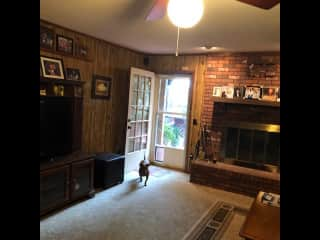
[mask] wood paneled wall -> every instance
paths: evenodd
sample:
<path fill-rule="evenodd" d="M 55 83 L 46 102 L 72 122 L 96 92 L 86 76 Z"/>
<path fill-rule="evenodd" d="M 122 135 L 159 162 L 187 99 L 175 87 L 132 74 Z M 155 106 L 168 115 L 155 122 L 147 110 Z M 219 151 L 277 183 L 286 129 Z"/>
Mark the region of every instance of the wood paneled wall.
<path fill-rule="evenodd" d="M 81 80 L 85 80 L 84 89 L 84 96 L 82 149 L 87 152 L 124 152 L 127 113 L 128 103 L 129 81 L 130 66 L 143 68 L 143 55 L 139 53 L 120 47 L 110 44 L 106 42 L 44 21 L 40 20 L 40 24 L 48 27 L 54 29 L 55 33 L 75 39 L 77 39 L 86 45 L 89 49 L 89 61 L 70 56 L 62 55 L 54 51 L 50 51 L 40 50 L 40 55 L 62 58 L 64 63 L 64 67 L 75 68 L 80 69 Z M 91 98 L 92 75 L 95 74 L 112 77 L 112 87 L 110 100 L 96 99 Z"/>

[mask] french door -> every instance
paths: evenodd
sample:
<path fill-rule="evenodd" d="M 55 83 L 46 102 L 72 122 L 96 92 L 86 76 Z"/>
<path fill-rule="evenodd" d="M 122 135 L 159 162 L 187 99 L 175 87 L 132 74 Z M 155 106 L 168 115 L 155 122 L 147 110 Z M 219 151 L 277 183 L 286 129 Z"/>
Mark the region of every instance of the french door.
<path fill-rule="evenodd" d="M 139 167 L 139 163 L 144 157 L 149 158 L 149 151 L 150 143 L 152 110 L 154 86 L 154 82 L 155 74 L 152 72 L 132 67 L 130 70 L 130 88 L 129 93 L 128 116 L 127 126 L 126 143 L 126 149 L 125 172 L 128 172 L 136 169 Z"/>

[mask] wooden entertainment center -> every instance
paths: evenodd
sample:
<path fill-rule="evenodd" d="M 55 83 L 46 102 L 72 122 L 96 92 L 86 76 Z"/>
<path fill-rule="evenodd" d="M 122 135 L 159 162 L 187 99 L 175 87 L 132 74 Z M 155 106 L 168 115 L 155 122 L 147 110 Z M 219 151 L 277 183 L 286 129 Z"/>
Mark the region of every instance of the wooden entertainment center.
<path fill-rule="evenodd" d="M 41 216 L 53 210 L 61 207 L 73 201 L 87 196 L 91 197 L 94 196 L 94 186 L 93 182 L 94 178 L 94 155 L 81 152 L 82 130 L 83 100 L 83 87 L 84 81 L 60 80 L 40 77 L 40 103 L 43 98 L 67 98 L 72 99 L 72 106 L 71 110 L 72 120 L 72 128 L 71 132 L 72 136 L 72 152 L 69 154 L 46 159 L 40 158 L 40 216 Z"/>

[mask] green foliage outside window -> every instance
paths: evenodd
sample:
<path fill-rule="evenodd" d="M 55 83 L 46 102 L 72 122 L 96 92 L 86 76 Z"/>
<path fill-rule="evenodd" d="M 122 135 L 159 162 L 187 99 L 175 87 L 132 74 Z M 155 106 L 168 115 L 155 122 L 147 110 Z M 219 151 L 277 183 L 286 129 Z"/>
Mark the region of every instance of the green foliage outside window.
<path fill-rule="evenodd" d="M 178 127 L 173 125 L 171 126 L 165 124 L 164 129 L 164 141 L 165 145 L 170 145 L 174 147 L 176 147 L 178 145 L 179 141 L 179 137 L 183 137 L 182 131 Z"/>

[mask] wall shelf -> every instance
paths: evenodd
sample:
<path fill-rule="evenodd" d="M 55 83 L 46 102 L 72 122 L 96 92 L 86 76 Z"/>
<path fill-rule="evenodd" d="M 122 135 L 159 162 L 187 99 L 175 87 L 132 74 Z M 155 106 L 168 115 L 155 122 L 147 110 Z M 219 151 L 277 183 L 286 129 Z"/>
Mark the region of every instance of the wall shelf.
<path fill-rule="evenodd" d="M 83 85 L 86 81 L 70 80 L 65 80 L 57 79 L 45 78 L 40 76 L 40 94 L 41 96 L 54 97 L 71 97 L 82 98 L 83 96 Z"/>
<path fill-rule="evenodd" d="M 40 83 L 50 83 L 54 84 L 71 85 L 81 85 L 85 83 L 85 81 L 75 80 L 63 80 L 59 79 L 49 78 L 41 77 L 40 75 Z"/>
<path fill-rule="evenodd" d="M 56 51 L 53 49 L 48 49 L 39 47 L 41 51 L 50 53 L 58 55 L 65 57 L 68 57 L 78 59 L 83 61 L 92 62 L 92 59 L 91 59 L 87 57 L 83 57 L 69 54 L 61 52 Z"/>
<path fill-rule="evenodd" d="M 249 99 L 232 99 L 216 97 L 213 97 L 214 102 L 224 103 L 237 104 L 251 105 L 256 106 L 263 106 L 276 107 L 280 107 L 280 102 L 271 102 L 259 100 Z"/>

